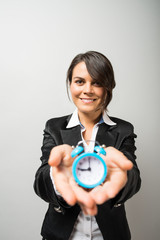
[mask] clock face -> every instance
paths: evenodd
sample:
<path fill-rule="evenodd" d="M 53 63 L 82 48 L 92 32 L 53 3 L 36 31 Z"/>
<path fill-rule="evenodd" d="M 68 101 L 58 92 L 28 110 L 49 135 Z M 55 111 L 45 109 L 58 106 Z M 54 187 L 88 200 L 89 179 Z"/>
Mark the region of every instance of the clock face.
<path fill-rule="evenodd" d="M 105 180 L 107 172 L 107 168 L 105 163 L 103 159 L 98 155 L 94 153 L 83 153 L 82 155 L 77 158 L 73 164 L 73 175 L 77 183 L 82 186 L 86 188 L 92 188 L 100 184 Z"/>

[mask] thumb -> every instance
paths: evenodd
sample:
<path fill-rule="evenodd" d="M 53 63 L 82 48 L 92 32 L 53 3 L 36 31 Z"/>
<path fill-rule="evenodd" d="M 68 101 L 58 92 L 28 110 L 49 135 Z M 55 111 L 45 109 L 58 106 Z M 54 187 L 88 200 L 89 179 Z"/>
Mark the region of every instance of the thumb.
<path fill-rule="evenodd" d="M 56 167 L 60 165 L 61 164 L 65 163 L 66 166 L 69 166 L 70 165 L 71 157 L 71 153 L 72 149 L 71 146 L 70 146 L 66 144 L 62 144 L 64 145 L 60 145 L 53 148 L 52 149 L 50 153 L 50 154 L 49 158 L 48 163 L 50 166 L 54 166 Z"/>
<path fill-rule="evenodd" d="M 106 160 L 108 165 L 113 164 L 114 164 L 123 170 L 128 170 L 132 169 L 133 165 L 133 164 L 122 152 L 118 150 L 113 147 L 107 147 L 106 150 L 107 154 L 106 156 Z"/>

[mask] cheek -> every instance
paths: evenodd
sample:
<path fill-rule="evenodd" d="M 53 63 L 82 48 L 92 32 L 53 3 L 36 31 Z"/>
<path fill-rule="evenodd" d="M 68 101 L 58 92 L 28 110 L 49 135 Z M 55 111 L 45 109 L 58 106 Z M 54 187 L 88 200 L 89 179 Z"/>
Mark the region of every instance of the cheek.
<path fill-rule="evenodd" d="M 74 87 L 71 83 L 70 90 L 71 96 L 74 97 L 78 96 L 81 92 L 79 87 L 75 86 Z"/>
<path fill-rule="evenodd" d="M 107 98 L 107 91 L 104 92 L 104 98 L 103 96 L 104 102 Z"/>
<path fill-rule="evenodd" d="M 106 99 L 107 93 L 103 90 L 105 89 L 99 89 L 97 93 L 97 94 L 102 101 L 104 101 Z"/>

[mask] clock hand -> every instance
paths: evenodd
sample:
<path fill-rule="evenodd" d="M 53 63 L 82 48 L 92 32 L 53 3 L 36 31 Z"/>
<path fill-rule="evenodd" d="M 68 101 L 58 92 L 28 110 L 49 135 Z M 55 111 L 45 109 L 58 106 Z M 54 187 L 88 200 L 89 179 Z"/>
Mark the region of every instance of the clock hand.
<path fill-rule="evenodd" d="M 78 168 L 78 170 L 83 171 L 91 171 L 91 168 L 90 167 L 86 169 Z"/>
<path fill-rule="evenodd" d="M 89 166 L 88 170 L 91 171 L 90 162 L 90 157 L 89 159 Z"/>

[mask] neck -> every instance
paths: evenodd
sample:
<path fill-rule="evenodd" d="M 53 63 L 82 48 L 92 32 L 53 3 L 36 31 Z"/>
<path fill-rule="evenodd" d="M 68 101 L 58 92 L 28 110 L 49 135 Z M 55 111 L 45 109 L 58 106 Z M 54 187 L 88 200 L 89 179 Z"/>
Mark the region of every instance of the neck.
<path fill-rule="evenodd" d="M 102 115 L 102 111 L 98 111 L 93 113 L 88 113 L 78 112 L 79 119 L 81 123 L 85 128 L 89 127 L 93 127 L 96 123 L 98 123 Z"/>

